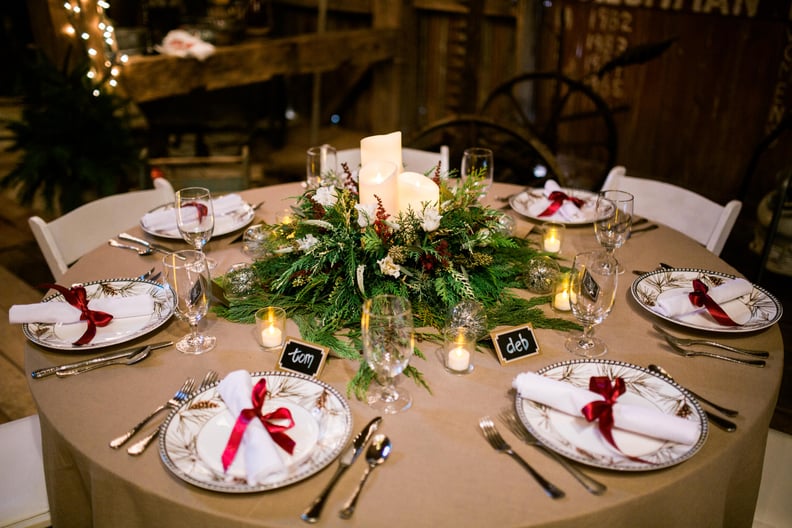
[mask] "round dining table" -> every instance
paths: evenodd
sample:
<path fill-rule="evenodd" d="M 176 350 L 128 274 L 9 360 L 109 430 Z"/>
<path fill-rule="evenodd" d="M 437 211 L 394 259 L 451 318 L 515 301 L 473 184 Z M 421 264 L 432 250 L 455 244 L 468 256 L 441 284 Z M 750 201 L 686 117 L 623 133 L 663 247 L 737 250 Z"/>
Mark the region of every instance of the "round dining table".
<path fill-rule="evenodd" d="M 616 253 L 623 268 L 613 311 L 595 331 L 609 346 L 605 358 L 638 366 L 661 365 L 682 385 L 722 405 L 739 410 L 732 433 L 710 425 L 705 442 L 695 455 L 671 467 L 642 471 L 621 471 L 572 463 L 608 487 L 603 495 L 590 494 L 552 458 L 513 435 L 496 417 L 505 410 L 514 410 L 515 396 L 511 383 L 518 374 L 575 358 L 563 346 L 570 332 L 536 328 L 539 353 L 504 365 L 490 349 L 473 354 L 474 370 L 466 376 L 447 372 L 428 341 L 421 344 L 425 358 L 413 357 L 411 363 L 423 373 L 430 391 L 401 376 L 398 385 L 413 394 L 413 406 L 403 413 L 384 416 L 379 430 L 393 442 L 390 457 L 370 475 L 352 519 L 340 519 L 339 511 L 353 492 L 367 465 L 362 455 L 336 484 L 316 525 L 347 527 L 628 527 L 751 527 L 760 482 L 766 439 L 782 377 L 783 343 L 777 323 L 756 332 L 718 335 L 668 323 L 638 304 L 629 290 L 638 270 L 653 270 L 662 262 L 681 268 L 694 268 L 739 275 L 734 268 L 683 234 L 662 226 L 635 234 Z M 276 370 L 277 354 L 259 347 L 252 325 L 234 323 L 210 313 L 201 328 L 217 338 L 217 348 L 200 356 L 184 355 L 172 347 L 155 351 L 136 365 L 111 366 L 75 376 L 30 379 L 29 385 L 39 411 L 47 487 L 53 527 L 189 526 L 196 527 L 293 527 L 305 524 L 299 516 L 327 485 L 339 464 L 335 460 L 304 480 L 271 490 L 247 493 L 223 493 L 192 485 L 165 468 L 156 441 L 139 457 L 109 446 L 109 442 L 170 397 L 188 375 L 199 380 L 211 368 L 223 376 L 237 369 L 259 372 Z M 161 255 L 144 256 L 102 244 L 75 263 L 63 278 L 62 285 L 140 275 L 152 267 L 162 270 Z M 652 327 L 656 323 L 681 336 L 708 336 L 735 345 L 770 352 L 764 369 L 705 357 L 676 356 Z M 354 435 L 378 413 L 345 390 L 358 368 L 357 362 L 331 356 L 318 378 L 347 397 Z M 298 182 L 241 191 L 248 204 L 260 204 L 254 221 L 274 222 L 304 190 Z M 521 465 L 490 447 L 478 426 L 481 417 L 491 415 L 513 449 L 566 494 L 558 500 L 548 497 Z M 81 353 L 48 348 L 28 341 L 24 357 L 28 371 L 92 357 L 101 351 Z M 522 188 L 495 182 L 485 200 L 515 217 L 515 235 L 538 241 L 538 223 L 511 210 L 503 199 Z M 206 252 L 217 261 L 216 275 L 238 262 L 248 262 L 237 231 L 211 240 Z M 567 226 L 560 254 L 562 264 L 569 265 L 577 252 L 599 248 L 592 224 Z M 151 333 L 108 350 L 180 338 L 188 331 L 186 323 L 174 317 Z M 130 226 L 129 233 L 179 249 L 188 248 L 182 241 L 150 237 L 138 226 Z M 547 315 L 572 319 L 571 313 L 557 313 L 545 304 Z M 288 320 L 286 333 L 299 338 L 296 324 Z"/>

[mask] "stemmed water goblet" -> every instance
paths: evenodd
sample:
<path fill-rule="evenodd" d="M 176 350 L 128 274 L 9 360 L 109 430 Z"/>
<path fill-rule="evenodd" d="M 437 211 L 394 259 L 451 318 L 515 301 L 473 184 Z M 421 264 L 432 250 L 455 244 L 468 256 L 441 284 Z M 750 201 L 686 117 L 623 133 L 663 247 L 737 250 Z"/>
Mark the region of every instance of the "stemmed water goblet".
<path fill-rule="evenodd" d="M 202 318 L 207 314 L 210 302 L 209 298 L 211 285 L 211 281 L 205 255 L 201 251 L 191 250 L 182 250 L 163 257 L 163 278 L 173 291 L 175 295 L 176 307 L 176 314 L 189 323 L 190 332 L 176 343 L 176 347 L 181 353 L 198 355 L 212 350 L 216 343 L 216 338 L 199 332 L 198 326 Z"/>
<path fill-rule="evenodd" d="M 493 152 L 490 148 L 477 147 L 469 148 L 464 151 L 461 163 L 461 180 L 463 184 L 471 175 L 479 175 L 480 179 L 478 183 L 480 190 L 479 196 L 484 197 L 488 191 L 493 181 L 494 175 L 494 161 Z"/>
<path fill-rule="evenodd" d="M 600 250 L 580 253 L 575 256 L 570 273 L 569 296 L 572 313 L 585 327 L 582 335 L 569 337 L 565 343 L 566 350 L 575 354 L 586 357 L 596 357 L 607 353 L 607 346 L 603 341 L 593 335 L 595 325 L 602 323 L 611 311 L 614 304 L 618 281 L 618 273 L 616 269 L 615 260 L 609 252 Z"/>
<path fill-rule="evenodd" d="M 177 223 L 179 231 L 183 239 L 198 251 L 203 253 L 205 246 L 211 238 L 214 230 L 214 214 L 211 194 L 208 189 L 201 187 L 190 187 L 178 190 L 175 195 L 175 205 L 177 213 Z M 210 270 L 215 268 L 216 263 L 213 259 L 206 257 L 207 265 Z"/>
<path fill-rule="evenodd" d="M 618 190 L 609 190 L 598 193 L 596 207 L 596 219 L 594 223 L 595 234 L 598 241 L 614 259 L 619 274 L 623 273 L 624 269 L 615 258 L 615 250 L 623 246 L 630 236 L 633 215 L 634 199 L 633 195 L 627 192 Z"/>
<path fill-rule="evenodd" d="M 361 333 L 364 355 L 369 366 L 374 372 L 379 386 L 370 387 L 367 400 L 371 406 L 387 414 L 394 414 L 408 409 L 412 402 L 411 396 L 406 390 L 395 388 L 395 379 L 407 366 L 414 350 L 414 336 L 412 310 L 409 300 L 393 295 L 386 294 L 372 297 L 364 302 L 361 319 Z"/>

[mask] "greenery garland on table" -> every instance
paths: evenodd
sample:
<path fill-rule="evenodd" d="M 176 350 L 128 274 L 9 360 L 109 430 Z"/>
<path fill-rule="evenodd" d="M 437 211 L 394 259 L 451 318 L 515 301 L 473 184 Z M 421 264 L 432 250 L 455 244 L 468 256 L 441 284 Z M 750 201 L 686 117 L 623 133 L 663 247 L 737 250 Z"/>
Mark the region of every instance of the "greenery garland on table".
<path fill-rule="evenodd" d="M 253 267 L 258 280 L 257 291 L 249 297 L 230 299 L 229 307 L 215 306 L 217 314 L 232 321 L 251 323 L 257 310 L 266 306 L 281 306 L 297 325 L 303 339 L 328 347 L 338 356 L 360 362 L 358 373 L 348 384 L 347 391 L 362 400 L 374 376 L 361 353 L 360 319 L 363 300 L 375 295 L 388 293 L 406 297 L 411 301 L 416 328 L 443 329 L 452 308 L 465 299 L 476 301 L 484 307 L 488 327 L 532 323 L 534 327 L 567 330 L 580 328 L 576 323 L 564 319 L 547 317 L 538 305 L 550 303 L 549 295 L 523 299 L 509 289 L 525 287 L 524 279 L 530 259 L 542 253 L 527 240 L 513 237 L 505 213 L 486 207 L 479 202 L 481 179 L 475 175 L 452 189 L 436 169 L 432 178 L 440 189 L 439 204 L 424 204 L 423 211 L 391 215 L 380 206 L 358 205 L 357 183 L 345 165 L 344 173 L 318 189 L 309 189 L 299 197 L 290 217 L 268 227 L 266 242 L 269 257 L 255 260 Z M 404 372 L 418 384 L 430 389 L 419 369 L 410 364 Z M 440 340 L 439 333 L 416 332 L 417 339 Z"/>

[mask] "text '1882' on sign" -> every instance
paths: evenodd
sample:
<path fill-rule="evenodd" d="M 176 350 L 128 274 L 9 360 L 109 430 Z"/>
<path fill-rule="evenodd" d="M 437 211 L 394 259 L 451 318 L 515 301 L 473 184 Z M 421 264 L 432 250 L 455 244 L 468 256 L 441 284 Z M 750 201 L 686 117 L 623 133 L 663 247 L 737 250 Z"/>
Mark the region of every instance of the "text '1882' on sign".
<path fill-rule="evenodd" d="M 528 324 L 523 326 L 513 327 L 496 331 L 490 333 L 497 356 L 500 363 L 504 364 L 535 355 L 539 353 L 539 347 L 533 329 L 532 325 Z"/>

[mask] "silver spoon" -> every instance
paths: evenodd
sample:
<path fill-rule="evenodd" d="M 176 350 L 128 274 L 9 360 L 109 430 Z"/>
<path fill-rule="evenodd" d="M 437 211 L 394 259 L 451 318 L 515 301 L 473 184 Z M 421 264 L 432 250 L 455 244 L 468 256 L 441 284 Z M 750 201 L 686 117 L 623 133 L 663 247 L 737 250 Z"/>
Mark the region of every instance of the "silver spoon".
<path fill-rule="evenodd" d="M 357 487 L 353 495 L 342 510 L 338 513 L 342 519 L 349 519 L 353 514 L 361 491 L 368 477 L 373 469 L 384 462 L 388 457 L 391 451 L 391 443 L 388 437 L 380 434 L 373 437 L 372 442 L 366 453 L 366 458 L 368 466 Z"/>
<path fill-rule="evenodd" d="M 113 247 L 131 250 L 137 252 L 140 256 L 152 255 L 153 249 L 149 247 L 147 248 L 139 248 L 134 246 L 122 244 L 113 239 L 108 240 L 108 244 Z"/>

